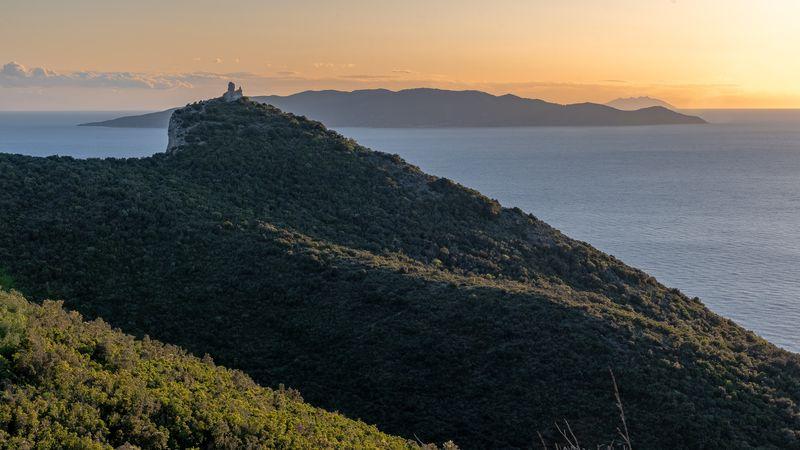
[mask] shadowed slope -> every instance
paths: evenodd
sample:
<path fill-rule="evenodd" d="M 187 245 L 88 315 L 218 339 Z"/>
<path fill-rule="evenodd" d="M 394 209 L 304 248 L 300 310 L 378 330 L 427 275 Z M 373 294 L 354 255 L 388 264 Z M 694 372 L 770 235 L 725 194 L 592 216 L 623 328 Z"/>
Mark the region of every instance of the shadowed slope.
<path fill-rule="evenodd" d="M 583 442 L 610 442 L 619 424 L 607 368 L 616 372 L 635 445 L 644 448 L 685 447 L 797 446 L 800 359 L 707 310 L 699 301 L 663 287 L 651 277 L 561 233 L 518 209 L 506 209 L 476 192 L 420 172 L 397 157 L 367 150 L 316 123 L 246 100 L 233 103 L 203 102 L 175 112 L 171 129 L 181 136 L 169 153 L 139 160 L 79 160 L 0 155 L 0 242 L 0 262 L 31 295 L 63 297 L 68 305 L 92 317 L 100 316 L 130 332 L 145 333 L 209 354 L 224 364 L 243 369 L 261 382 L 297 387 L 310 402 L 374 423 L 390 432 L 427 441 L 452 439 L 465 448 L 529 447 L 540 429 L 547 438 L 554 422 L 566 418 Z"/>

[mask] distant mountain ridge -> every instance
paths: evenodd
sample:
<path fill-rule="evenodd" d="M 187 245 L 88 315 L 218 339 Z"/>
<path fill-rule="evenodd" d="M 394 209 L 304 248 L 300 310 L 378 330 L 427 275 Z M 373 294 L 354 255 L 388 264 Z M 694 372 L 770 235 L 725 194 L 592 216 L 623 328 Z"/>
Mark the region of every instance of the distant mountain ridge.
<path fill-rule="evenodd" d="M 646 96 L 636 97 L 618 98 L 607 103 L 605 105 L 621 110 L 628 111 L 636 111 L 644 108 L 661 107 L 674 111 L 678 111 L 678 108 L 663 100 Z"/>
<path fill-rule="evenodd" d="M 423 88 L 394 91 L 384 89 L 358 90 L 350 92 L 330 90 L 302 92 L 287 96 L 257 96 L 250 99 L 272 105 L 289 112 L 323 122 L 332 127 L 495 127 L 518 126 L 616 126 L 694 124 L 706 123 L 702 118 L 681 114 L 659 106 L 630 111 L 623 111 L 609 106 L 592 103 L 562 105 L 535 99 L 528 99 L 509 94 L 498 96 L 478 91 L 457 91 Z M 165 128 L 174 109 L 137 116 L 130 116 L 82 125 L 87 126 Z"/>

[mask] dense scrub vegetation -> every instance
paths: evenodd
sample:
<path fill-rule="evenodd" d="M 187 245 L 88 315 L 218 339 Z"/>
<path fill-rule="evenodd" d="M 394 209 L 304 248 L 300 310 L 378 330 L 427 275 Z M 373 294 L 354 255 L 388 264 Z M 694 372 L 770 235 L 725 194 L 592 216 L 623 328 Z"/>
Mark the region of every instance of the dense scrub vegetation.
<path fill-rule="evenodd" d="M 707 310 L 701 302 L 658 284 L 652 277 L 561 233 L 518 209 L 504 209 L 495 201 L 447 180 L 428 176 L 394 156 L 370 151 L 312 121 L 244 100 L 236 103 L 203 102 L 175 112 L 174 124 L 186 141 L 168 154 L 129 160 L 81 160 L 0 155 L 0 262 L 22 291 L 36 299 L 58 298 L 90 318 L 101 317 L 127 332 L 149 335 L 242 370 L 262 384 L 296 387 L 311 404 L 339 411 L 405 437 L 437 442 L 452 439 L 464 448 L 530 447 L 538 442 L 537 431 L 550 443 L 559 437 L 552 424 L 565 418 L 582 442 L 611 442 L 620 424 L 607 371 L 615 372 L 635 448 L 800 447 L 800 359 Z"/>
<path fill-rule="evenodd" d="M 2 385 L 0 408 L 0 448 L 69 448 L 96 449 L 120 447 L 157 449 L 162 448 L 410 448 L 418 446 L 403 439 L 383 434 L 373 427 L 306 405 L 296 391 L 282 389 L 275 391 L 258 386 L 245 374 L 215 366 L 209 358 L 197 359 L 176 348 L 148 339 L 138 340 L 114 330 L 101 320 L 84 323 L 79 314 L 65 312 L 57 302 L 45 301 L 42 307 L 30 304 L 18 293 L 0 292 L 0 381 Z"/>

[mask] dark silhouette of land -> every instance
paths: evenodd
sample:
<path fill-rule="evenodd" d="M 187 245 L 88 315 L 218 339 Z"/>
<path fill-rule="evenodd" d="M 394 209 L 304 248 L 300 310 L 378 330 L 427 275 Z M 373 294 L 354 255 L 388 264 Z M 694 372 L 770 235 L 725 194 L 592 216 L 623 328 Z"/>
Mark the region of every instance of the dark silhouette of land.
<path fill-rule="evenodd" d="M 679 110 L 675 106 L 663 100 L 646 96 L 639 96 L 641 97 L 618 98 L 605 104 L 607 106 L 622 110 L 631 111 L 658 106 L 675 111 Z"/>
<path fill-rule="evenodd" d="M 287 96 L 257 96 L 250 99 L 272 105 L 289 112 L 323 122 L 332 127 L 496 127 L 530 126 L 616 126 L 694 124 L 706 123 L 702 118 L 681 114 L 659 106 L 630 111 L 625 111 L 594 103 L 583 103 L 564 105 L 510 95 L 497 96 L 477 91 L 454 91 L 422 88 L 396 91 L 381 89 L 346 92 L 329 90 L 323 91 L 307 91 Z M 82 125 L 93 126 L 153 128 L 166 128 L 174 109 L 137 116 L 130 116 Z"/>
<path fill-rule="evenodd" d="M 96 126 L 122 128 L 167 128 L 170 116 L 177 108 L 172 108 L 167 110 L 144 114 L 140 115 L 126 116 L 104 121 L 79 124 L 79 126 Z"/>

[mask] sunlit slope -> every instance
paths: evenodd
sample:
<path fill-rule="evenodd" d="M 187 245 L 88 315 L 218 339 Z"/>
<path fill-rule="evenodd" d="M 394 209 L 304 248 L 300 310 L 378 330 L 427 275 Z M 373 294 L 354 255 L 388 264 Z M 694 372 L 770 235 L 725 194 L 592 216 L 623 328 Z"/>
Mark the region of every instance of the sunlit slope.
<path fill-rule="evenodd" d="M 171 448 L 411 448 L 417 446 L 402 439 L 383 434 L 373 427 L 304 404 L 297 391 L 265 389 L 257 385 L 245 374 L 215 366 L 208 357 L 201 359 L 189 355 L 180 349 L 148 339 L 140 340 L 113 330 L 104 321 L 83 322 L 80 315 L 63 310 L 59 303 L 47 301 L 41 307 L 27 302 L 20 294 L 0 291 L 0 376 L 3 400 L 0 404 L 0 445 L 4 448 L 117 448 L 125 444 L 148 449 Z"/>

